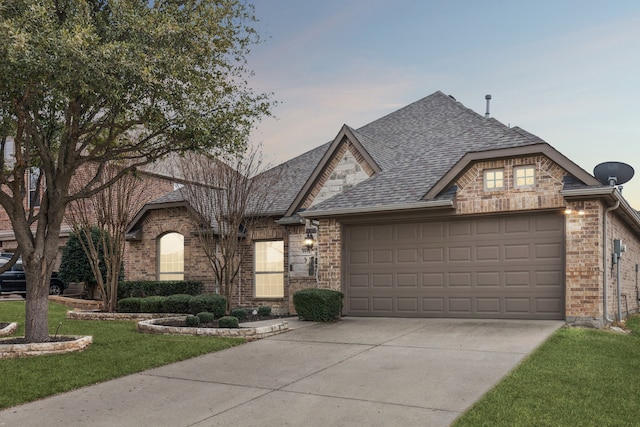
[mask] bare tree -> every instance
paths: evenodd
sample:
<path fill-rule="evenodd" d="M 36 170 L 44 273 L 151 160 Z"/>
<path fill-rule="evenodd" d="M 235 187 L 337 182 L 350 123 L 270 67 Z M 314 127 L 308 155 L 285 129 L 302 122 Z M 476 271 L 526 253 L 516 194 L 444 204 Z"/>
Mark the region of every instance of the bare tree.
<path fill-rule="evenodd" d="M 142 208 L 146 199 L 145 194 L 146 186 L 144 180 L 132 171 L 98 193 L 89 198 L 77 200 L 69 204 L 67 220 L 73 228 L 88 259 L 97 284 L 97 289 L 103 303 L 103 310 L 111 312 L 115 311 L 117 302 L 117 289 L 125 251 L 125 232 L 134 215 Z M 109 182 L 127 166 L 119 162 L 111 162 L 102 172 L 101 181 Z M 98 243 L 92 239 L 92 230 L 96 226 L 100 231 L 100 238 Z M 100 262 L 104 262 L 104 269 L 106 273 L 103 278 Z"/>
<path fill-rule="evenodd" d="M 234 154 L 187 155 L 181 159 L 181 168 L 187 183 L 182 190 L 184 198 L 191 208 L 191 217 L 193 224 L 200 230 L 197 234 L 199 242 L 210 263 L 219 292 L 227 298 L 227 313 L 230 312 L 232 298 L 242 262 L 251 248 L 250 242 L 257 227 L 267 219 L 272 202 L 274 185 L 279 178 L 279 173 L 262 173 L 268 168 L 263 164 L 261 147 L 249 146 L 245 151 Z"/>

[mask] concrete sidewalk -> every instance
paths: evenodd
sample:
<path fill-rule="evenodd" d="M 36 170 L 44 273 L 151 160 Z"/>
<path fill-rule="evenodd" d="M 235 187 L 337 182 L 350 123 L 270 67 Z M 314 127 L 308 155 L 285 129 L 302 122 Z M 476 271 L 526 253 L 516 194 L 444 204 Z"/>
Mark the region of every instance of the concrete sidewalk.
<path fill-rule="evenodd" d="M 563 323 L 559 321 L 353 318 L 347 317 L 334 324 L 319 324 L 290 320 L 291 332 L 52 397 L 0 412 L 0 426 L 242 426 L 270 425 L 275 426 L 447 426 L 468 408 Z"/>

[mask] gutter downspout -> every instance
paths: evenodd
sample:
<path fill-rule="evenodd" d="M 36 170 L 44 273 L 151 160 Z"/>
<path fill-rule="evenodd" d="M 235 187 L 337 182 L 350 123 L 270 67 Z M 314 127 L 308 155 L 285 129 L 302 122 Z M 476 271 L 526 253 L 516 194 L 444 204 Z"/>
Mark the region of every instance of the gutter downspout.
<path fill-rule="evenodd" d="M 605 209 L 603 219 L 603 323 L 604 321 L 603 327 L 606 323 L 610 323 L 613 321 L 608 316 L 608 312 L 607 305 L 608 307 L 607 280 L 607 269 L 608 265 L 607 242 L 607 215 L 611 212 L 617 209 L 620 205 L 619 199 L 614 206 Z"/>

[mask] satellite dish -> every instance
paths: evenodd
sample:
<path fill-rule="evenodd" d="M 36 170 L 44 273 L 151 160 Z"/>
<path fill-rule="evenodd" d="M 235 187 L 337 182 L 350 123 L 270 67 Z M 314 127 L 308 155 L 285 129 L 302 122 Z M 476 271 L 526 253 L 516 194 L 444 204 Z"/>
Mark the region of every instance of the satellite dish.
<path fill-rule="evenodd" d="M 621 185 L 629 181 L 634 175 L 634 169 L 629 165 L 619 162 L 606 162 L 597 165 L 594 169 L 594 175 L 601 183 L 610 185 L 611 186 L 616 186 Z"/>

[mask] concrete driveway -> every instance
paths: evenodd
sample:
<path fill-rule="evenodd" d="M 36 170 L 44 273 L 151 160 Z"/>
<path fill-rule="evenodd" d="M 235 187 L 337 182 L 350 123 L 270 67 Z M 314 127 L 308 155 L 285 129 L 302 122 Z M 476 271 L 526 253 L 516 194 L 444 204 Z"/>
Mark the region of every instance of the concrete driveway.
<path fill-rule="evenodd" d="M 0 412 L 0 426 L 240 426 L 447 426 L 476 401 L 563 323 L 555 321 L 353 318 L 347 317 L 335 324 L 319 324 L 290 320 L 292 331 L 262 340 L 12 408 Z"/>

